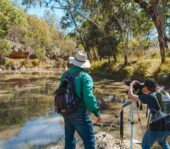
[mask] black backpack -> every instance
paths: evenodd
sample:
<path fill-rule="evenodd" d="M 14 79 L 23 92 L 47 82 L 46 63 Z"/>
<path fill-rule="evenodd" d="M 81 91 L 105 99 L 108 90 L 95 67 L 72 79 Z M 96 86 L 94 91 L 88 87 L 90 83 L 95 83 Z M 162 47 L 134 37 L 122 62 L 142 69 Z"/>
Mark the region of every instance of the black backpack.
<path fill-rule="evenodd" d="M 67 71 L 64 77 L 64 79 L 61 83 L 59 87 L 55 92 L 55 107 L 57 112 L 63 114 L 68 114 L 66 115 L 73 113 L 77 110 L 80 100 L 78 96 L 75 94 L 74 89 L 74 78 L 82 71 L 78 71 L 76 72 L 71 75 L 67 74 L 69 73 Z"/>

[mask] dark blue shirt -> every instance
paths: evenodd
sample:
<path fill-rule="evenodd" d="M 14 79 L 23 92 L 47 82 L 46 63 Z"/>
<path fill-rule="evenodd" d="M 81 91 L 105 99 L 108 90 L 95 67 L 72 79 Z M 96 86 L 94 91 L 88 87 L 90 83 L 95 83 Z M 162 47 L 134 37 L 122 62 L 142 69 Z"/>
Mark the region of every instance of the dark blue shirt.
<path fill-rule="evenodd" d="M 139 99 L 141 100 L 143 104 L 147 104 L 149 109 L 150 109 L 152 114 L 155 114 L 155 111 L 158 111 L 159 109 L 157 102 L 155 98 L 156 97 L 151 96 L 153 95 L 145 94 L 141 94 L 143 95 L 138 95 Z"/>

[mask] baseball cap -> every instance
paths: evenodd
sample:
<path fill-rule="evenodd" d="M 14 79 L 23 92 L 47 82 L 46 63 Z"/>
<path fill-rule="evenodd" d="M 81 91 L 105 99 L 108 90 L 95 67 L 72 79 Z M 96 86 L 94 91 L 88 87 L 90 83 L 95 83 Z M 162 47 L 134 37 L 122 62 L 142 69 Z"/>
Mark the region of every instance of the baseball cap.
<path fill-rule="evenodd" d="M 145 81 L 144 86 L 148 87 L 148 89 L 150 89 L 152 91 L 156 90 L 157 86 L 157 82 L 153 79 L 151 78 L 147 78 Z"/>

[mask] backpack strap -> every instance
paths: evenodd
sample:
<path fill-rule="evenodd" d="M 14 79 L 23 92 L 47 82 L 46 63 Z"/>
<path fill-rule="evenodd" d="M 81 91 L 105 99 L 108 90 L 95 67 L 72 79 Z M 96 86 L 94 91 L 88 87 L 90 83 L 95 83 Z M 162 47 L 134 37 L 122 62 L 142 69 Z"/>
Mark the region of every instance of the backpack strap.
<path fill-rule="evenodd" d="M 75 72 L 71 75 L 69 75 L 69 71 L 66 71 L 63 76 L 65 77 L 63 78 L 70 77 L 73 79 L 83 70 L 80 70 Z"/>
<path fill-rule="evenodd" d="M 82 70 L 79 70 L 75 72 L 71 75 L 70 76 L 68 72 L 65 77 L 67 77 L 71 78 L 72 82 L 71 80 L 71 84 L 73 91 L 73 93 L 79 98 L 81 98 L 77 96 L 75 92 L 74 80 L 76 76 L 78 76 Z"/>
<path fill-rule="evenodd" d="M 83 70 L 78 70 L 80 71 L 77 71 L 70 76 L 74 79 L 78 74 L 79 76 L 79 73 Z"/>
<path fill-rule="evenodd" d="M 156 97 L 159 104 L 159 108 L 163 111 L 163 105 L 161 93 L 159 91 L 156 93 Z"/>
<path fill-rule="evenodd" d="M 157 105 L 159 108 L 159 110 L 162 110 L 162 108 L 159 102 L 160 99 L 161 101 L 160 97 L 159 100 L 157 96 L 161 96 L 156 94 L 158 94 L 158 92 L 154 92 L 156 93 L 150 93 L 151 96 L 154 97 L 155 101 L 156 100 Z M 152 108 L 151 110 L 156 111 L 154 112 L 158 111 Z M 154 96 L 154 94 L 155 94 L 155 95 Z"/>

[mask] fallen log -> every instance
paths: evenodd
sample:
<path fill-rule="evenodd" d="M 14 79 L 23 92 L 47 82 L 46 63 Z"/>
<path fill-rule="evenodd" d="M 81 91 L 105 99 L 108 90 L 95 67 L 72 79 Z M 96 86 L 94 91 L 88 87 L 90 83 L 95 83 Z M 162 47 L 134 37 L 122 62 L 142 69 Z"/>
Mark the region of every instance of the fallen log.
<path fill-rule="evenodd" d="M 110 122 L 102 122 L 100 123 L 93 123 L 94 126 L 103 127 L 109 127 L 116 128 L 120 128 L 119 124 Z"/>

